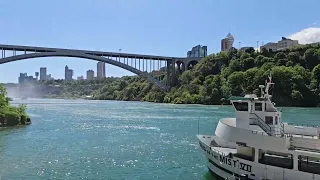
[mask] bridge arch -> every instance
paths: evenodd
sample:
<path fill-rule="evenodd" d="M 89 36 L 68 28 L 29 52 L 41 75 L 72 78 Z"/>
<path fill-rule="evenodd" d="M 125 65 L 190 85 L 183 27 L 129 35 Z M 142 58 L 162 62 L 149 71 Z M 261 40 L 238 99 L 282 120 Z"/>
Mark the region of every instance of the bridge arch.
<path fill-rule="evenodd" d="M 168 87 L 159 81 L 155 79 L 149 74 L 147 72 L 143 72 L 135 68 L 123 63 L 107 58 L 99 56 L 93 55 L 88 54 L 80 52 L 64 51 L 59 51 L 55 52 L 48 52 L 34 53 L 18 55 L 8 57 L 0 59 L 0 64 L 2 64 L 16 61 L 35 58 L 48 57 L 71 57 L 88 59 L 97 61 L 101 61 L 121 68 L 129 71 L 142 77 L 146 79 L 150 82 L 154 84 L 163 90 L 167 90 L 169 88 Z"/>
<path fill-rule="evenodd" d="M 187 65 L 187 70 L 189 70 L 193 68 L 197 63 L 198 65 L 198 61 L 196 60 L 192 60 L 188 62 Z"/>
<path fill-rule="evenodd" d="M 183 73 L 186 69 L 186 63 L 183 61 L 178 61 L 180 60 L 176 61 L 177 68 L 179 73 Z"/>

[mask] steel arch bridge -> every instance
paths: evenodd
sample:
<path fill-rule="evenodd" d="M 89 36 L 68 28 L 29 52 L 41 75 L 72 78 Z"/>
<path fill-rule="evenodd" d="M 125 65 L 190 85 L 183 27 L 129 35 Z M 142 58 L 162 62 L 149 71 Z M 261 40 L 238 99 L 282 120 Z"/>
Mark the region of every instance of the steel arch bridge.
<path fill-rule="evenodd" d="M 108 52 L 96 51 L 78 50 L 72 49 L 50 48 L 42 47 L 22 46 L 12 45 L 0 45 L 1 55 L 0 64 L 8 63 L 10 62 L 28 59 L 46 57 L 68 57 L 83 58 L 91 60 L 99 61 L 116 66 L 129 71 L 142 77 L 146 79 L 157 86 L 162 90 L 168 90 L 171 85 L 175 83 L 173 77 L 175 77 L 176 70 L 175 66 L 177 65 L 180 70 L 180 64 L 184 64 L 183 70 L 187 69 L 186 66 L 196 63 L 201 59 L 199 58 L 183 58 L 160 56 L 147 55 L 135 54 Z M 152 74 L 153 71 L 158 71 L 160 70 L 164 70 L 166 75 L 166 79 L 164 79 L 164 76 L 153 77 Z"/>

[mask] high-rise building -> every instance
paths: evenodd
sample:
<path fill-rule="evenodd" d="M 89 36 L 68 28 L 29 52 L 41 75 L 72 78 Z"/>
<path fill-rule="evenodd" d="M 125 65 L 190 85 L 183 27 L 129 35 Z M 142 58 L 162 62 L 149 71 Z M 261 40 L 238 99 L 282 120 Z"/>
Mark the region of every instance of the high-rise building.
<path fill-rule="evenodd" d="M 73 71 L 74 70 L 70 69 L 69 68 L 66 64 L 65 69 L 65 80 L 72 80 L 73 72 Z"/>
<path fill-rule="evenodd" d="M 65 80 L 67 80 L 67 75 L 69 67 L 66 65 L 65 68 Z"/>
<path fill-rule="evenodd" d="M 45 67 L 41 67 L 40 70 L 40 81 L 48 79 L 47 78 L 47 68 Z"/>
<path fill-rule="evenodd" d="M 25 77 L 27 77 L 27 73 L 20 73 L 20 76 L 18 78 L 18 82 L 19 84 L 23 84 L 25 81 Z"/>
<path fill-rule="evenodd" d="M 234 39 L 234 37 L 230 34 L 232 33 L 228 33 L 228 35 L 226 36 L 227 37 L 221 40 L 221 51 L 225 51 L 226 52 L 233 47 Z"/>
<path fill-rule="evenodd" d="M 188 51 L 187 53 L 187 57 L 195 57 L 197 58 L 202 57 L 206 57 L 207 55 L 207 46 L 197 45 L 198 46 L 194 46 L 191 51 Z"/>
<path fill-rule="evenodd" d="M 105 78 L 106 76 L 105 66 L 105 62 L 98 62 L 97 65 L 97 78 Z"/>
<path fill-rule="evenodd" d="M 78 75 L 77 80 L 84 80 L 84 77 L 83 76 L 79 76 Z"/>
<path fill-rule="evenodd" d="M 87 80 L 91 80 L 94 79 L 94 71 L 92 70 L 88 70 L 87 73 L 87 77 L 86 78 Z"/>
<path fill-rule="evenodd" d="M 36 81 L 36 78 L 33 78 L 33 76 L 28 76 L 27 73 L 20 73 L 20 75 L 18 79 L 18 83 L 21 84 L 28 83 L 32 83 Z"/>
<path fill-rule="evenodd" d="M 48 74 L 47 76 L 47 80 L 52 80 L 54 78 L 50 75 L 52 74 Z"/>

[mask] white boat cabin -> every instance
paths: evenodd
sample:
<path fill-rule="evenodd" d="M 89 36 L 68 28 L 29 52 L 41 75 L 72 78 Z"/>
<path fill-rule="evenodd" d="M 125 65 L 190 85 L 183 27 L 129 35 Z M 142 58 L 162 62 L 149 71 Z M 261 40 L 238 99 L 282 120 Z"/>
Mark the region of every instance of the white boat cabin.
<path fill-rule="evenodd" d="M 236 127 L 264 132 L 271 136 L 284 136 L 284 126 L 281 120 L 281 112 L 276 109 L 273 102 L 270 99 L 271 95 L 268 94 L 263 92 L 264 86 L 261 85 L 261 97 L 258 97 L 254 94 L 245 95 L 244 97 L 233 96 L 229 98 L 230 101 L 235 109 L 236 121 Z M 270 85 L 267 85 L 265 92 L 268 92 Z"/>

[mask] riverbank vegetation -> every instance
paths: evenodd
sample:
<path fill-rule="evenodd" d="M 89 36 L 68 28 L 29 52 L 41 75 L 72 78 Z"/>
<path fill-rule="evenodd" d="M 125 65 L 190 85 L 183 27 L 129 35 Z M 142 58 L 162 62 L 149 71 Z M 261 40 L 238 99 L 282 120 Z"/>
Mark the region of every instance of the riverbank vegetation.
<path fill-rule="evenodd" d="M 11 106 L 9 102 L 10 100 L 11 99 L 7 97 L 7 92 L 4 86 L 0 84 L 0 127 L 11 126 L 22 125 L 26 125 L 31 123 L 30 118 L 26 113 L 26 105 L 20 105 L 17 107 Z"/>
<path fill-rule="evenodd" d="M 89 97 L 93 99 L 106 100 L 145 101 L 184 104 L 208 104 L 208 105 L 228 103 L 227 99 L 231 96 L 242 96 L 248 93 L 259 93 L 258 85 L 265 83 L 269 74 L 271 73 L 275 84 L 273 91 L 273 100 L 277 105 L 284 106 L 297 106 L 314 107 L 319 105 L 320 97 L 319 93 L 320 75 L 320 46 L 307 45 L 275 52 L 264 49 L 257 53 L 252 47 L 241 52 L 234 48 L 231 49 L 227 52 L 221 52 L 216 54 L 212 54 L 204 58 L 194 67 L 190 70 L 180 73 L 177 69 L 176 85 L 168 92 L 164 92 L 144 79 L 138 76 L 128 76 L 120 78 L 107 78 L 103 80 L 84 81 L 58 82 L 56 80 L 50 83 L 57 83 L 60 87 L 63 82 L 65 87 L 60 89 L 58 92 L 52 93 L 52 97 L 70 98 Z M 166 78 L 164 72 L 152 72 L 164 79 Z"/>
<path fill-rule="evenodd" d="M 236 96 L 242 96 L 248 93 L 259 93 L 258 85 L 265 83 L 269 74 L 271 73 L 275 84 L 273 91 L 273 100 L 277 105 L 284 106 L 300 106 L 311 107 L 318 106 L 319 102 L 320 65 L 320 46 L 315 46 L 308 45 L 276 52 L 271 52 L 266 49 L 262 49 L 261 52 L 256 52 L 252 47 L 240 53 L 237 49 L 233 48 L 227 53 L 223 52 L 212 54 L 202 60 L 192 69 L 179 74 L 177 85 L 168 92 L 162 92 L 156 87 L 139 77 L 126 77 L 105 85 L 105 86 L 94 92 L 94 99 L 100 99 L 133 100 L 141 100 L 155 102 L 194 104 L 224 104 L 231 95 Z"/>
<path fill-rule="evenodd" d="M 86 98 L 90 98 L 94 92 L 95 91 L 102 88 L 104 86 L 118 80 L 120 78 L 111 77 L 109 78 L 102 79 L 88 80 L 67 81 L 61 80 L 52 80 L 40 82 L 42 92 L 46 92 L 44 96 L 46 98 L 65 98 L 69 99 Z"/>

